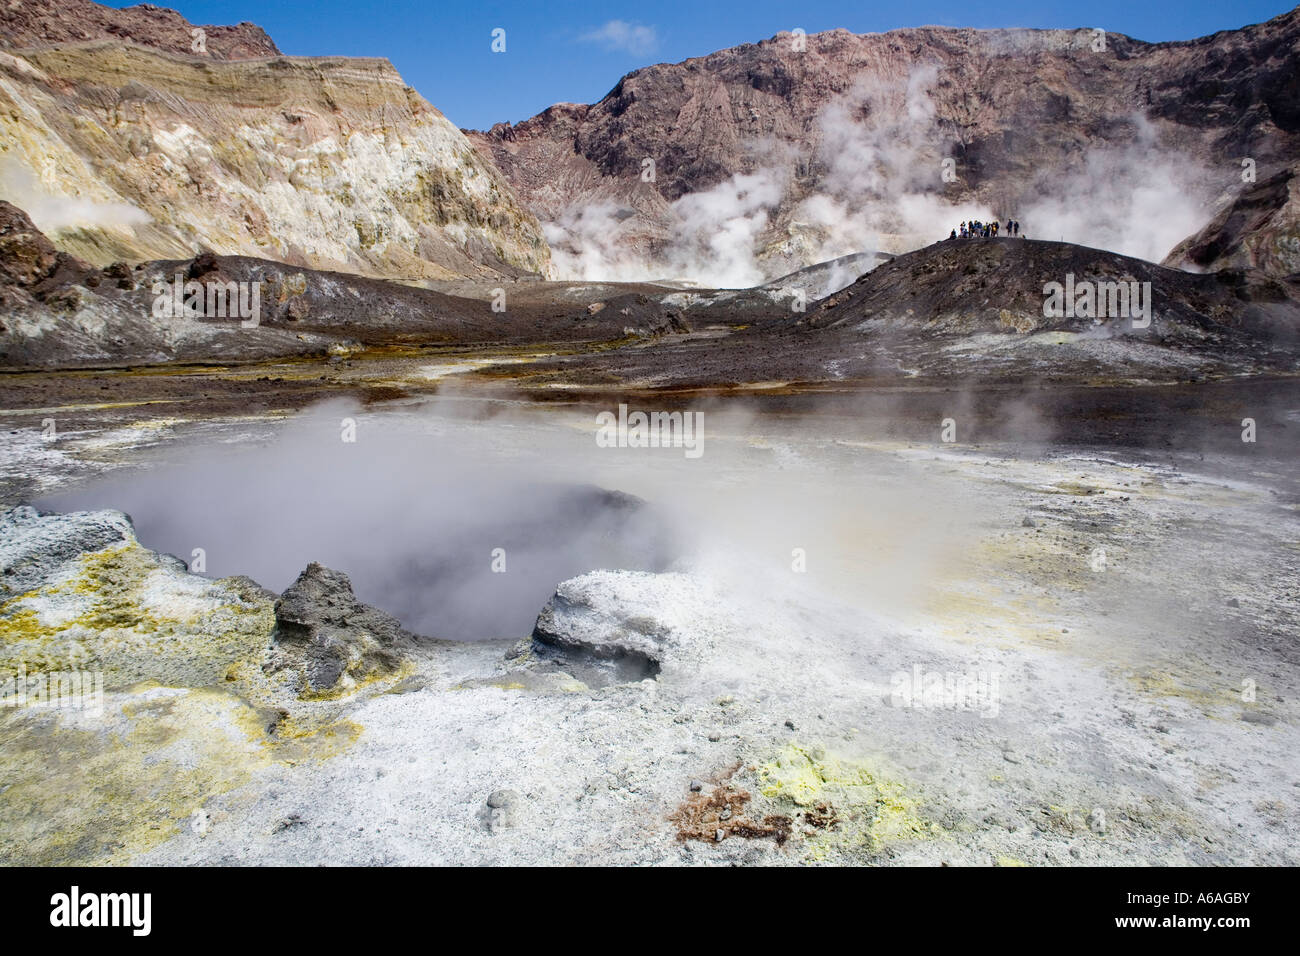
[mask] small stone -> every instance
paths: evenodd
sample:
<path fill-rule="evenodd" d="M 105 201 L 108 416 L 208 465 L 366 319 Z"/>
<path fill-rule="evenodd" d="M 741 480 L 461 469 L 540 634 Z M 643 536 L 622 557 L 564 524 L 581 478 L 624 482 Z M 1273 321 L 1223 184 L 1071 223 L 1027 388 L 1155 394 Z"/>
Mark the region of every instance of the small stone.
<path fill-rule="evenodd" d="M 1263 712 L 1254 710 L 1246 710 L 1241 714 L 1241 719 L 1246 722 L 1257 724 L 1264 726 L 1272 726 L 1278 721 L 1274 715 Z"/>
<path fill-rule="evenodd" d="M 731 818 L 732 814 L 732 810 L 728 807 L 722 810 L 719 815 L 719 820 L 727 820 Z"/>
<path fill-rule="evenodd" d="M 295 296 L 288 301 L 285 311 L 285 317 L 288 322 L 299 322 L 308 318 L 310 313 L 310 307 L 307 301 L 300 296 Z"/>
<path fill-rule="evenodd" d="M 505 828 L 515 826 L 518 807 L 520 803 L 520 797 L 515 791 L 503 789 L 495 791 L 488 796 L 485 806 L 480 815 L 487 829 L 491 832 L 495 833 Z"/>
<path fill-rule="evenodd" d="M 785 727 L 791 730 L 795 730 L 796 729 L 795 725 L 792 720 L 787 720 L 783 723 Z"/>
<path fill-rule="evenodd" d="M 720 828 L 715 831 L 715 842 L 722 842 L 725 838 L 726 834 L 723 829 Z"/>
<path fill-rule="evenodd" d="M 272 832 L 279 833 L 304 824 L 306 822 L 297 814 L 291 814 L 277 822 Z"/>
<path fill-rule="evenodd" d="M 1020 754 L 1013 750 L 1007 750 L 1002 753 L 1005 761 L 1014 764 L 1019 764 L 1021 760 Z"/>
<path fill-rule="evenodd" d="M 690 792 L 701 792 L 704 786 L 703 782 L 698 780 L 692 780 L 689 785 Z"/>
<path fill-rule="evenodd" d="M 191 815 L 191 828 L 195 834 L 201 838 L 206 837 L 210 829 L 211 823 L 211 815 L 209 811 L 200 808 L 193 811 Z"/>
<path fill-rule="evenodd" d="M 1030 517 L 1027 516 L 1023 518 L 1022 523 L 1021 522 L 1022 527 L 1031 528 L 1036 528 L 1036 522 Z"/>
<path fill-rule="evenodd" d="M 711 742 L 719 742 L 721 738 L 720 734 L 716 732 L 713 732 L 708 735 L 708 740 Z"/>

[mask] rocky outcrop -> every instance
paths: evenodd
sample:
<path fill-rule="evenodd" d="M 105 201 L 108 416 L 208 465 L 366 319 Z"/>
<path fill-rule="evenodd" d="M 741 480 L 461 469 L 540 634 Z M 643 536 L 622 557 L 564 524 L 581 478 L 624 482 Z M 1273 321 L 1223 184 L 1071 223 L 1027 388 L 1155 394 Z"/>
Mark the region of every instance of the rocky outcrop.
<path fill-rule="evenodd" d="M 231 681 L 241 668 L 251 668 L 263 659 L 273 623 L 270 595 L 249 582 L 232 579 L 214 581 L 189 573 L 182 560 L 142 548 L 126 515 L 113 511 L 44 514 L 24 505 L 0 516 L 0 674 L 32 677 L 49 672 L 101 673 L 103 687 L 109 690 L 148 680 L 175 686 L 201 687 Z"/>
<path fill-rule="evenodd" d="M 1276 276 L 1286 276 L 1300 273 L 1300 165 L 1294 165 L 1269 178 L 1244 188 L 1210 223 L 1175 247 L 1165 261 L 1167 266 L 1195 271 L 1217 271 L 1223 269 L 1255 269 Z"/>
<path fill-rule="evenodd" d="M 98 552 L 113 546 L 120 546 L 135 541 L 130 519 L 119 511 L 77 512 L 60 516 L 43 515 L 29 507 L 19 507 L 0 514 L 0 598 L 7 600 L 39 588 L 64 575 L 68 564 L 88 552 Z"/>
<path fill-rule="evenodd" d="M 8 202 L 0 201 L 0 284 L 22 288 L 29 288 L 52 275 L 56 268 L 58 253 L 45 235 L 35 228 L 25 213 Z"/>
<path fill-rule="evenodd" d="M 61 312 L 82 302 L 82 290 L 97 285 L 100 279 L 99 271 L 73 256 L 57 250 L 44 234 L 33 225 L 26 213 L 9 203 L 0 200 L 0 306 L 13 314 L 31 310 Z M 9 327 L 0 320 L 0 341 L 9 336 Z"/>
<path fill-rule="evenodd" d="M 535 217 L 518 204 L 505 180 L 438 111 L 411 89 L 386 59 L 260 57 L 253 59 L 222 59 L 111 38 L 0 52 L 0 195 L 25 209 L 58 248 L 101 266 L 114 262 L 189 257 L 204 249 L 367 275 L 403 278 L 503 277 L 547 272 L 550 252 Z"/>
<path fill-rule="evenodd" d="M 1089 226 L 1117 217 L 1116 235 L 1150 224 L 1137 208 L 1124 212 L 1117 193 L 1136 195 L 1176 174 L 1207 200 L 1219 195 L 1236 179 L 1241 157 L 1253 157 L 1263 177 L 1296 160 L 1300 147 L 1300 13 L 1294 10 L 1264 23 L 1185 42 L 1152 43 L 1091 30 L 984 30 L 926 27 L 859 36 L 840 29 L 799 38 L 787 33 L 674 64 L 657 64 L 627 74 L 593 106 L 560 104 L 524 121 L 470 134 L 477 147 L 504 172 L 529 207 L 552 225 L 553 245 L 580 271 L 593 249 L 608 263 L 625 250 L 635 259 L 672 263 L 671 248 L 692 242 L 706 252 L 724 223 L 732 236 L 749 229 L 764 278 L 867 247 L 902 253 L 938 238 L 964 218 L 1018 215 L 1050 196 L 1055 201 L 1027 220 L 1032 235 L 1048 231 L 1070 210 L 1105 191 L 1107 214 Z M 948 218 L 926 215 L 936 209 L 965 206 Z M 1159 260 L 1179 237 L 1145 257 Z"/>
<path fill-rule="evenodd" d="M 278 650 L 268 667 L 272 672 L 288 668 L 298 672 L 301 679 L 300 696 L 311 698 L 351 691 L 363 682 L 397 673 L 419 638 L 403 629 L 395 617 L 357 601 L 348 575 L 312 562 L 276 602 L 274 639 Z"/>
<path fill-rule="evenodd" d="M 696 634 L 688 641 L 682 612 L 700 603 L 699 587 L 683 574 L 607 570 L 593 572 L 562 582 L 538 616 L 532 635 L 532 648 L 541 658 L 561 661 L 586 677 L 587 668 L 618 681 L 634 681 L 657 676 L 665 665 L 679 665 L 702 650 L 703 636 Z"/>
<path fill-rule="evenodd" d="M 215 59 L 241 59 L 280 55 L 279 49 L 259 26 L 246 22 L 233 26 L 192 24 L 176 11 L 150 4 L 139 4 L 121 10 L 85 0 L 59 0 L 55 3 L 12 2 L 0 8 L 0 45 L 21 48 L 44 47 L 61 43 L 107 39 L 130 42 L 171 52 L 192 52 Z M 199 29 L 203 32 L 201 42 L 194 32 Z"/>

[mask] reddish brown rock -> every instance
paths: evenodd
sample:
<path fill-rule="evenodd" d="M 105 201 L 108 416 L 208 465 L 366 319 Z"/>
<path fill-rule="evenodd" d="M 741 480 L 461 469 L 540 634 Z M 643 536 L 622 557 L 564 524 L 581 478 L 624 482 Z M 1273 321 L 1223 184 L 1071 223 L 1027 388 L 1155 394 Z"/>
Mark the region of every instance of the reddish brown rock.
<path fill-rule="evenodd" d="M 177 11 L 149 4 L 117 9 L 86 0 L 59 0 L 55 3 L 21 3 L 0 5 L 0 46 L 15 48 L 45 47 L 63 43 L 108 39 L 120 39 L 173 53 L 206 56 L 212 59 L 229 60 L 277 56 L 281 53 L 262 28 L 247 22 L 232 26 L 192 24 Z M 195 50 L 195 28 L 203 31 L 202 51 Z"/>

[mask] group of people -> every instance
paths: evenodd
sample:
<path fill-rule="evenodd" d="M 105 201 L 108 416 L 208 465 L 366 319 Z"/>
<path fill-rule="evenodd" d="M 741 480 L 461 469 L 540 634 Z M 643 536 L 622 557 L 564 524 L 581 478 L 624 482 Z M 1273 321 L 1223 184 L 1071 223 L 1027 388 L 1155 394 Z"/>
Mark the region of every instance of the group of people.
<path fill-rule="evenodd" d="M 968 222 L 963 221 L 958 228 L 951 231 L 949 239 L 966 238 L 986 238 L 997 237 L 1000 232 L 999 221 L 987 223 L 976 220 L 972 220 Z M 1005 227 L 1001 232 L 1007 236 L 1020 236 L 1020 223 L 1015 220 L 1008 219 Z"/>

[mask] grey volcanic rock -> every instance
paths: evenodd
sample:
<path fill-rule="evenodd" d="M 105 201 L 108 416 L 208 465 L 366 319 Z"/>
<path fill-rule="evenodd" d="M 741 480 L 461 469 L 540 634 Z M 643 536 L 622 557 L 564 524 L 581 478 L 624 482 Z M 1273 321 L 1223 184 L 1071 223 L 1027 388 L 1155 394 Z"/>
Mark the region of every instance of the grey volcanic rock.
<path fill-rule="evenodd" d="M 29 506 L 20 506 L 0 514 L 0 601 L 37 589 L 67 574 L 67 566 L 85 553 L 134 542 L 134 534 L 129 517 L 117 511 L 87 511 L 56 515 L 44 514 Z"/>
<path fill-rule="evenodd" d="M 0 514 L 0 675 L 25 669 L 28 674 L 69 669 L 102 671 L 103 686 L 110 689 L 149 680 L 172 686 L 208 686 L 235 680 L 239 672 L 253 671 L 265 656 L 273 623 L 271 595 L 245 579 L 212 580 L 189 572 L 180 560 L 142 547 L 127 515 L 113 510 L 52 514 L 21 506 Z"/>
<path fill-rule="evenodd" d="M 193 50 L 195 26 L 175 10 L 143 3 L 120 10 L 85 0 L 58 0 L 54 2 L 16 2 L 0 6 L 0 45 L 22 48 L 40 47 L 69 42 L 109 39 L 130 42 L 175 53 L 193 53 L 213 59 L 239 59 L 280 55 L 280 51 L 265 31 L 252 23 L 244 22 L 234 26 L 202 25 L 205 41 L 202 54 Z"/>
<path fill-rule="evenodd" d="M 682 610 L 699 606 L 698 590 L 686 575 L 606 570 L 593 572 L 562 582 L 538 616 L 532 635 L 534 650 L 543 658 L 557 659 L 581 669 L 589 667 L 623 682 L 658 676 L 664 664 L 679 664 L 702 649 L 684 644 L 684 630 L 679 619 Z"/>
<path fill-rule="evenodd" d="M 357 601 L 348 575 L 312 562 L 275 604 L 276 624 L 274 638 L 282 656 L 271 665 L 277 670 L 287 666 L 299 671 L 303 679 L 302 697 L 348 690 L 364 680 L 393 674 L 401 668 L 406 652 L 414 648 L 418 638 L 404 629 L 395 617 Z"/>
<path fill-rule="evenodd" d="M 1217 271 L 1223 269 L 1256 269 L 1274 276 L 1286 276 L 1300 273 L 1300 165 L 1294 165 L 1273 176 L 1246 187 L 1205 227 L 1176 246 L 1165 260 L 1165 265 L 1195 271 Z"/>

